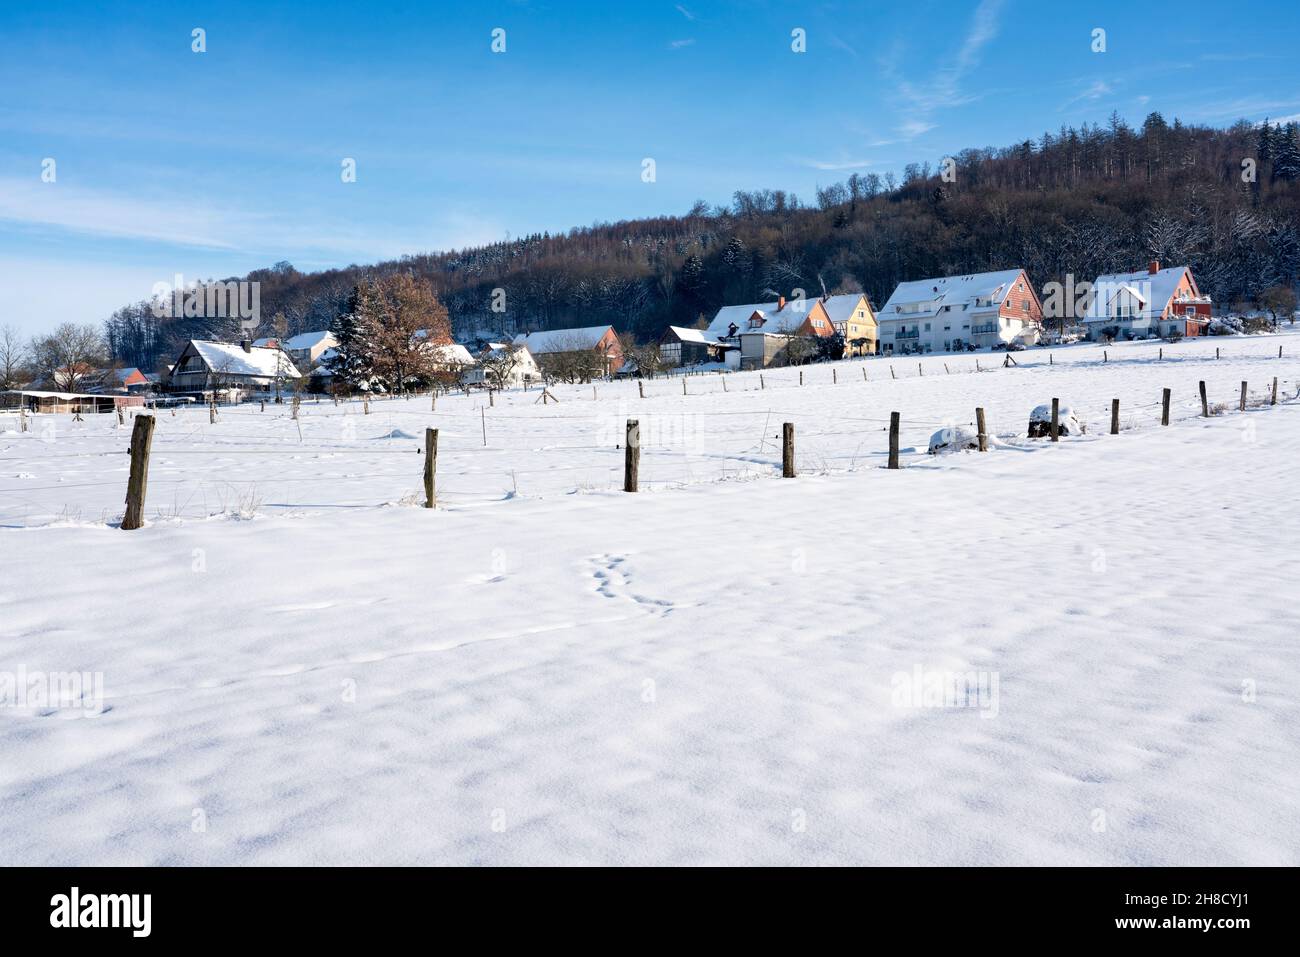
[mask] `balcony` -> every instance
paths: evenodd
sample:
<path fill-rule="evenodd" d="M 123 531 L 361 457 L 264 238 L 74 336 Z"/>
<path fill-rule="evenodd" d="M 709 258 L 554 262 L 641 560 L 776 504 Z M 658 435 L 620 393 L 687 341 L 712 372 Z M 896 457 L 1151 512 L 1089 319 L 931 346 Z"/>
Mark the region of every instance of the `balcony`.
<path fill-rule="evenodd" d="M 895 332 L 894 335 L 895 340 L 919 339 L 919 329 L 907 330 L 903 329 Z"/>
<path fill-rule="evenodd" d="M 973 325 L 970 330 L 972 336 L 976 335 L 997 333 L 999 330 L 999 325 L 996 323 L 987 323 L 985 324 Z"/>

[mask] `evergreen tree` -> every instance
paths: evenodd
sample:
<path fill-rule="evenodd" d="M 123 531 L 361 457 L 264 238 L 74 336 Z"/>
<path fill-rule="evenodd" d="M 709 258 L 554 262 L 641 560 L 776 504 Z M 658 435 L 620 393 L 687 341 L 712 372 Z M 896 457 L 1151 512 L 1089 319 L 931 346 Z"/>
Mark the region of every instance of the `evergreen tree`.
<path fill-rule="evenodd" d="M 338 343 L 327 364 L 339 384 L 349 390 L 369 386 L 373 377 L 372 332 L 381 323 L 382 297 L 374 280 L 367 279 L 355 285 L 344 307 L 336 317 L 330 328 Z"/>
<path fill-rule="evenodd" d="M 1272 145 L 1274 151 L 1273 162 L 1273 176 L 1274 180 L 1294 181 L 1300 177 L 1300 138 L 1297 134 L 1297 124 L 1293 122 L 1275 132 Z"/>

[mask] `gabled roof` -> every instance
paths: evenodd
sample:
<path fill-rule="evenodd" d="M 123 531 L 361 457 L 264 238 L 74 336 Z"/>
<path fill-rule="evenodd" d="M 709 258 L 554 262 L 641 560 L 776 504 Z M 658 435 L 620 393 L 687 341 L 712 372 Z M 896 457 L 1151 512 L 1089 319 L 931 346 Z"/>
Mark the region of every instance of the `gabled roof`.
<path fill-rule="evenodd" d="M 287 354 L 280 349 L 254 346 L 246 353 L 240 344 L 191 339 L 190 345 L 203 359 L 210 369 L 219 374 L 267 377 L 298 378 L 300 374 Z"/>
<path fill-rule="evenodd" d="M 861 293 L 853 293 L 830 296 L 820 300 L 822 306 L 826 311 L 828 318 L 834 323 L 840 323 L 845 322 L 852 318 L 854 312 L 865 295 Z"/>
<path fill-rule="evenodd" d="M 1143 305 L 1142 316 L 1157 317 L 1164 312 L 1182 279 L 1186 274 L 1194 291 L 1199 292 L 1188 266 L 1162 268 L 1152 275 L 1148 268 L 1125 273 L 1100 275 L 1093 284 L 1093 293 L 1084 321 L 1100 321 L 1112 318 L 1108 308 L 1118 293 L 1126 289 L 1135 294 Z"/>
<path fill-rule="evenodd" d="M 969 313 L 982 309 L 987 310 L 999 307 L 1023 273 L 1021 268 L 990 272 L 924 279 L 900 283 L 883 307 L 877 313 L 878 319 L 911 321 L 935 317 L 946 306 L 953 307 L 948 311 L 956 313 Z M 919 307 L 913 311 L 899 312 L 899 306 Z"/>
<path fill-rule="evenodd" d="M 706 331 L 706 336 L 710 341 L 715 342 L 728 335 L 731 324 L 735 323 L 738 333 L 749 331 L 778 334 L 795 332 L 807 318 L 815 299 L 786 300 L 784 307 L 777 301 L 727 306 L 720 308 Z M 752 328 L 749 321 L 757 313 L 764 322 L 757 328 Z"/>
<path fill-rule="evenodd" d="M 568 352 L 597 348 L 601 341 L 612 328 L 608 325 L 601 326 L 566 329 L 549 330 L 517 335 L 514 340 L 515 345 L 526 345 L 534 355 L 559 352 Z"/>
<path fill-rule="evenodd" d="M 434 345 L 432 349 L 437 360 L 452 365 L 475 365 L 475 360 L 464 346 L 456 343 Z"/>
<path fill-rule="evenodd" d="M 259 346 L 270 346 L 278 341 L 279 347 L 292 351 L 305 351 L 324 343 L 330 346 L 337 345 L 337 341 L 331 332 L 327 330 L 320 330 L 301 333 L 283 340 L 278 340 L 274 337 L 257 339 L 253 344 Z"/>

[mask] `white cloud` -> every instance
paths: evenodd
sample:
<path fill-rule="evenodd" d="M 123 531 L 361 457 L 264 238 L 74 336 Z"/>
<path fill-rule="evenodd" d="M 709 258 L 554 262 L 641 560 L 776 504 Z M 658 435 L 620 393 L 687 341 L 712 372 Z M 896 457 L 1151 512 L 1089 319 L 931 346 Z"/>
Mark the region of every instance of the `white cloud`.
<path fill-rule="evenodd" d="M 691 21 L 697 20 L 697 16 L 692 12 L 680 4 L 675 5 L 675 9 L 687 19 Z"/>
<path fill-rule="evenodd" d="M 802 160 L 805 166 L 824 171 L 840 171 L 860 169 L 875 165 L 872 160 L 849 160 L 851 159 L 827 161 L 811 159 Z"/>
<path fill-rule="evenodd" d="M 901 49 L 896 46 L 892 55 L 882 63 L 882 69 L 895 80 L 900 97 L 908 107 L 909 117 L 898 129 L 907 138 L 914 138 L 935 127 L 929 120 L 932 113 L 941 108 L 957 106 L 975 99 L 963 90 L 963 82 L 969 73 L 979 65 L 983 49 L 998 36 L 1003 0 L 982 0 L 976 8 L 958 51 L 950 64 L 934 71 L 930 80 L 920 83 L 900 77 L 893 63 L 904 59 Z M 934 62 L 944 62 L 942 56 Z"/>
<path fill-rule="evenodd" d="M 1103 80 L 1095 80 L 1083 90 L 1063 103 L 1057 110 L 1062 111 L 1077 103 L 1084 102 L 1094 102 L 1113 93 L 1115 88 Z"/>
<path fill-rule="evenodd" d="M 686 38 L 688 39 L 683 39 L 671 41 L 670 46 L 673 49 L 677 49 L 693 45 L 696 42 L 694 38 Z"/>

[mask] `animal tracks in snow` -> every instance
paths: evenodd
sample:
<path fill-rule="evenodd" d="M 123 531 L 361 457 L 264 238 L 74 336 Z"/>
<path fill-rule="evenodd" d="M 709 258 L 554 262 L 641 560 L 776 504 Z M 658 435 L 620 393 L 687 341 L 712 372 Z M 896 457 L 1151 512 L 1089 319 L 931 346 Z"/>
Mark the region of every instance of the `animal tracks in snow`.
<path fill-rule="evenodd" d="M 633 591 L 633 576 L 627 567 L 627 556 L 606 553 L 589 558 L 590 573 L 596 584 L 596 592 L 606 598 L 631 601 L 650 614 L 668 615 L 679 606 L 671 600 L 653 598 Z"/>

